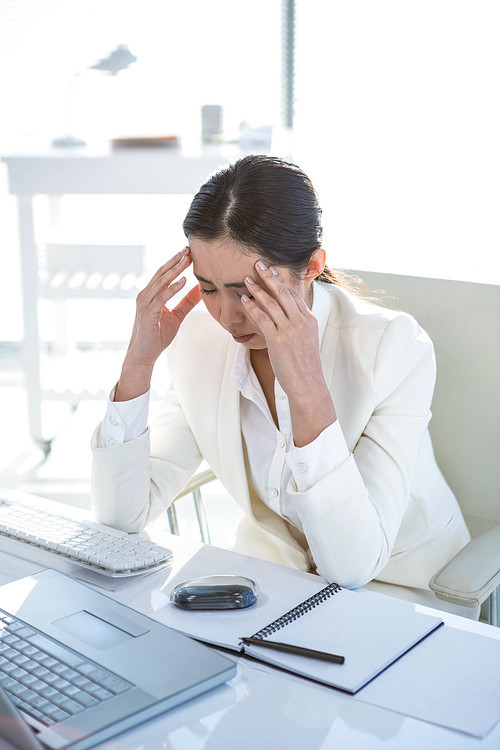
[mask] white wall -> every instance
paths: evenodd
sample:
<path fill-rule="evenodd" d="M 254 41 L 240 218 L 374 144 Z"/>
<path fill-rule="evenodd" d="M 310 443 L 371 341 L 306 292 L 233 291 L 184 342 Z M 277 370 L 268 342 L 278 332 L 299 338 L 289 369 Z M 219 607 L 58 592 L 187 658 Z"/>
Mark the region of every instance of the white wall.
<path fill-rule="evenodd" d="M 332 265 L 498 283 L 500 279 L 500 137 L 500 4 L 495 0 L 356 0 L 344 1 L 298 0 L 297 27 L 297 158 L 317 184 L 324 208 L 326 250 Z"/>
<path fill-rule="evenodd" d="M 499 283 L 500 127 L 500 2 L 491 0 L 297 0 L 296 127 L 292 156 L 310 175 L 318 188 L 324 211 L 325 247 L 331 265 Z M 134 132 L 179 132 L 186 138 L 199 137 L 201 104 L 223 103 L 228 130 L 236 131 L 240 119 L 258 124 L 279 123 L 281 58 L 280 17 L 281 0 L 256 0 L 251 4 L 227 0 L 0 0 L 0 153 L 15 147 L 31 150 L 66 132 L 67 87 L 75 72 L 83 71 L 74 82 L 73 125 L 75 132 L 89 139 Z M 4 266 L 0 279 L 0 340 L 22 336 L 15 210 L 0 172 L 0 246 Z M 139 57 L 136 64 L 115 79 L 87 69 L 123 41 Z"/>

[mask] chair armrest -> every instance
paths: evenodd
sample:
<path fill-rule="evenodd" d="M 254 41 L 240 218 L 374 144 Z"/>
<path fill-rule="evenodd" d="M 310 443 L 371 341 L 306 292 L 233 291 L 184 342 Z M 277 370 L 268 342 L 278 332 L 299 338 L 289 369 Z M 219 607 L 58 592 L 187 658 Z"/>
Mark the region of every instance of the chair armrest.
<path fill-rule="evenodd" d="M 215 474 L 209 469 L 192 476 L 181 492 L 176 496 L 175 500 L 193 492 L 200 487 L 216 479 Z"/>
<path fill-rule="evenodd" d="M 475 538 L 460 551 L 455 557 L 438 571 L 432 578 L 429 585 L 438 598 L 468 607 L 476 607 L 482 604 L 500 583 L 500 523 L 492 528 Z"/>

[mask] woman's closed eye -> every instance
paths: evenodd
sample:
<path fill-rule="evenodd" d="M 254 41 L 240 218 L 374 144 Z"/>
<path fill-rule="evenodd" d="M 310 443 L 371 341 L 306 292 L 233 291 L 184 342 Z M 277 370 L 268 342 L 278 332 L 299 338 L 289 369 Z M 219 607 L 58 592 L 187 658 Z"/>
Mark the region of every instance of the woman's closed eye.
<path fill-rule="evenodd" d="M 218 291 L 215 289 L 204 289 L 204 288 L 200 286 L 200 293 L 203 295 L 211 295 L 216 293 Z M 242 295 L 238 294 L 237 296 L 241 299 Z M 251 300 L 253 297 L 247 294 Z"/>

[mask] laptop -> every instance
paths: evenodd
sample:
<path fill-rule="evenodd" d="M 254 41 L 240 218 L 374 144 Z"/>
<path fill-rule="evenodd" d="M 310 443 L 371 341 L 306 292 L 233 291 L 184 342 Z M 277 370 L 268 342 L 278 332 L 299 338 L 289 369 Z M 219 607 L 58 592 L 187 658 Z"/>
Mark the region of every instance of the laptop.
<path fill-rule="evenodd" d="M 236 673 L 234 661 L 55 570 L 48 569 L 0 586 L 0 737 L 15 747 L 29 748 L 30 735 L 23 731 L 28 725 L 36 742 L 31 747 L 84 750 L 158 715 L 226 681 Z"/>

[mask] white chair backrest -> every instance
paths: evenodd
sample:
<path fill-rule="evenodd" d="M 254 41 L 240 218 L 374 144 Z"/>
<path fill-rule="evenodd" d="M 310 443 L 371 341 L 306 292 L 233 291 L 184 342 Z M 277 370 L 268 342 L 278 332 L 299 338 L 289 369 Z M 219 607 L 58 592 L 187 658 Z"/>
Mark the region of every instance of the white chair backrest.
<path fill-rule="evenodd" d="M 145 247 L 141 245 L 101 245 L 50 243 L 45 245 L 46 268 L 48 272 L 57 272 L 61 271 L 72 272 L 83 271 L 89 273 L 95 272 L 108 273 L 116 272 L 120 274 L 131 273 L 138 275 L 143 273 Z"/>
<path fill-rule="evenodd" d="M 53 243 L 42 246 L 39 293 L 40 297 L 60 301 L 79 298 L 128 298 L 136 296 L 140 288 L 140 278 L 144 270 L 145 247 L 141 245 L 98 245 L 59 243 Z"/>
<path fill-rule="evenodd" d="M 456 495 L 473 537 L 500 521 L 500 287 L 486 284 L 359 271 L 351 271 L 362 279 L 370 291 L 383 290 L 394 299 L 381 298 L 383 306 L 411 313 L 429 335 L 434 343 L 437 366 L 437 381 L 432 407 L 433 416 L 430 427 L 436 458 L 443 473 Z"/>

